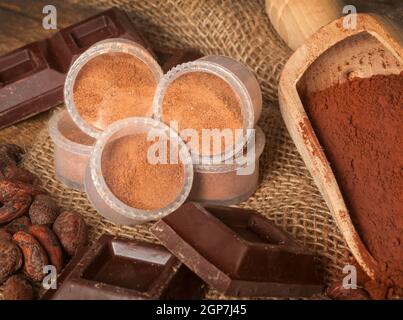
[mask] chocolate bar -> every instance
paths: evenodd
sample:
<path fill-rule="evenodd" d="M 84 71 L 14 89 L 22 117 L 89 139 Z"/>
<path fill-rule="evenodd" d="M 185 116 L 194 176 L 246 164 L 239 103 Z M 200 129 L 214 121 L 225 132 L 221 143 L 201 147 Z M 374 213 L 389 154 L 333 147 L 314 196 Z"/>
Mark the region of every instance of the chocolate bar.
<path fill-rule="evenodd" d="M 152 228 L 152 232 L 162 243 L 169 250 L 190 269 L 208 284 L 226 295 L 250 297 L 254 296 L 302 297 L 320 293 L 323 288 L 315 275 L 314 256 L 298 245 L 292 237 L 252 210 L 228 207 L 213 206 L 204 208 L 198 204 L 189 202 L 155 224 Z"/>
<path fill-rule="evenodd" d="M 197 60 L 203 56 L 199 51 L 192 49 L 183 49 L 161 48 L 154 48 L 154 52 L 157 58 L 157 59 L 161 66 L 164 73 L 168 72 L 172 68 L 179 64 L 191 61 Z"/>
<path fill-rule="evenodd" d="M 155 299 L 199 299 L 203 297 L 204 289 L 203 282 L 174 256 L 162 246 L 141 241 L 122 239 L 107 235 L 104 235 L 87 250 L 80 251 L 72 260 L 59 278 L 59 288 L 55 290 L 49 289 L 42 299 L 59 300 L 90 300 L 107 299 L 132 300 Z"/>
<path fill-rule="evenodd" d="M 101 40 L 109 38 L 125 38 L 139 43 L 151 51 L 151 49 L 143 38 L 135 29 L 126 13 L 115 7 L 76 24 L 61 30 L 48 39 L 31 43 L 0 57 L 0 129 L 18 122 L 47 110 L 63 102 L 63 88 L 66 75 L 70 66 L 78 56 L 95 43 Z"/>
<path fill-rule="evenodd" d="M 110 38 L 125 38 L 139 43 L 147 49 L 158 59 L 164 72 L 178 64 L 194 60 L 202 56 L 198 51 L 189 49 L 184 50 L 163 48 L 156 49 L 156 55 L 147 42 L 132 24 L 126 13 L 116 8 L 112 8 L 90 18 L 61 30 L 48 39 L 31 43 L 0 57 L 0 129 L 11 125 L 57 106 L 63 102 L 63 88 L 68 69 L 78 56 L 92 45 L 99 41 Z"/>

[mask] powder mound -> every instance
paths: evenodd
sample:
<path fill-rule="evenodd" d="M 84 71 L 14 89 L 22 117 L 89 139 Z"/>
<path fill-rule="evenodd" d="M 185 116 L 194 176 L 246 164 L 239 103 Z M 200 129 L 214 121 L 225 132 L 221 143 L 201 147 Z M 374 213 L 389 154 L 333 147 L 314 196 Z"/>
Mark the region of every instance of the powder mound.
<path fill-rule="evenodd" d="M 147 152 L 150 146 L 155 143 L 152 141 L 147 141 L 147 134 L 144 133 L 125 136 L 117 139 L 109 143 L 105 148 L 102 155 L 102 171 L 107 185 L 114 195 L 123 202 L 132 207 L 145 210 L 151 210 L 165 207 L 170 203 L 178 196 L 182 189 L 184 181 L 184 168 L 182 163 L 164 164 L 150 164 L 147 158 Z M 168 154 L 170 154 L 170 148 L 168 148 Z"/>
<path fill-rule="evenodd" d="M 151 71 L 147 65 L 132 55 L 125 53 L 106 53 L 97 56 L 85 64 L 79 72 L 75 82 L 73 93 L 73 99 L 77 110 L 81 117 L 91 125 L 96 128 L 102 130 L 112 123 L 123 118 L 139 116 L 149 116 L 151 113 L 151 106 L 156 87 L 156 81 Z"/>
<path fill-rule="evenodd" d="M 401 150 L 403 143 L 403 72 L 399 75 L 377 76 L 364 79 L 357 78 L 345 83 L 339 84 L 319 92 L 304 94 L 303 99 L 305 109 L 333 170 L 354 224 L 363 241 L 380 266 L 379 279 L 369 282 L 366 288 L 373 298 L 402 297 L 403 279 L 403 252 L 402 248 L 403 212 L 403 154 Z"/>
<path fill-rule="evenodd" d="M 201 143 L 202 129 L 217 129 L 221 130 L 228 129 L 234 130 L 243 128 L 243 117 L 239 98 L 227 82 L 215 75 L 205 72 L 190 72 L 179 77 L 170 84 L 166 91 L 162 106 L 163 111 L 162 120 L 169 125 L 170 121 L 177 121 L 179 126 L 179 131 L 186 129 L 196 129 L 198 134 L 200 147 Z M 207 144 L 201 151 L 205 154 L 210 154 L 212 147 Z M 233 138 L 230 145 L 225 145 L 225 140 L 222 139 L 222 150 L 233 146 Z"/>

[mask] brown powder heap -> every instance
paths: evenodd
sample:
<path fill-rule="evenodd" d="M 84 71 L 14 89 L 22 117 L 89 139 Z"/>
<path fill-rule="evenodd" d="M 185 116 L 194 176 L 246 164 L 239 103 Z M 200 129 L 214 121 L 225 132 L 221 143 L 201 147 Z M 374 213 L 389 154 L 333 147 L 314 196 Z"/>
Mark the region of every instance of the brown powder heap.
<path fill-rule="evenodd" d="M 88 145 L 89 146 L 94 144 L 95 143 L 95 139 L 89 136 L 83 132 L 78 128 L 70 117 L 66 114 L 60 121 L 58 125 L 58 128 L 60 132 L 64 137 L 73 142 L 84 145 Z"/>
<path fill-rule="evenodd" d="M 304 104 L 315 131 L 334 172 L 352 219 L 362 239 L 380 266 L 380 277 L 377 281 L 365 284 L 367 289 L 373 298 L 403 297 L 403 254 L 402 245 L 403 223 L 403 155 L 402 151 L 403 141 L 403 73 L 399 75 L 381 76 L 374 76 L 368 79 L 357 79 L 314 93 L 304 96 Z"/>
<path fill-rule="evenodd" d="M 147 150 L 155 142 L 147 141 L 147 134 L 140 134 L 130 135 L 119 138 L 107 145 L 102 155 L 102 170 L 106 183 L 115 196 L 123 202 L 132 207 L 145 210 L 151 210 L 165 207 L 166 205 L 170 203 L 178 196 L 182 189 L 184 181 L 184 169 L 183 164 L 150 164 L 147 159 Z"/>
<path fill-rule="evenodd" d="M 78 112 L 83 119 L 96 128 L 103 130 L 111 123 L 124 118 L 138 116 L 149 116 L 151 112 L 152 101 L 156 87 L 156 82 L 154 77 L 148 66 L 140 60 L 129 54 L 123 53 L 108 53 L 97 56 L 84 65 L 80 71 L 76 79 L 73 92 L 73 98 Z"/>
<path fill-rule="evenodd" d="M 179 131 L 190 128 L 197 130 L 200 138 L 203 129 L 230 129 L 234 130 L 243 128 L 243 119 L 240 102 L 238 97 L 228 83 L 219 77 L 209 73 L 203 72 L 193 72 L 182 75 L 172 82 L 166 91 L 162 105 L 163 113 L 162 119 L 167 125 L 171 121 L 177 121 L 179 125 Z M 208 154 L 211 150 L 202 150 Z"/>

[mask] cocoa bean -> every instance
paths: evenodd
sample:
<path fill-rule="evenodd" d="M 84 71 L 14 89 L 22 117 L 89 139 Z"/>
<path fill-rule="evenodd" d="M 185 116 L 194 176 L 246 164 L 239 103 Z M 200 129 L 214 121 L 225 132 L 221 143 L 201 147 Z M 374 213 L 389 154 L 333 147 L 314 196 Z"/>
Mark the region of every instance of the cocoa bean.
<path fill-rule="evenodd" d="M 1 174 L 3 178 L 10 180 L 15 180 L 20 181 L 26 183 L 32 184 L 36 181 L 36 176 L 29 171 L 25 169 L 12 164 L 5 166 L 3 170 L 1 170 Z"/>
<path fill-rule="evenodd" d="M 16 272 L 21 268 L 23 261 L 23 257 L 20 250 L 16 244 L 11 241 L 5 240 L 0 240 L 0 284 L 4 282 L 7 278 Z"/>
<path fill-rule="evenodd" d="M 22 216 L 18 218 L 17 218 L 11 222 L 5 227 L 7 231 L 13 235 L 14 234 L 19 231 L 23 231 L 28 232 L 28 228 L 32 225 L 31 221 L 28 216 Z"/>
<path fill-rule="evenodd" d="M 33 196 L 40 194 L 48 194 L 48 192 L 41 187 L 29 184 L 19 181 L 13 181 L 5 179 L 0 179 L 0 201 L 4 203 L 5 202 L 13 198 L 17 195 L 26 194 Z"/>
<path fill-rule="evenodd" d="M 6 229 L 2 228 L 1 230 L 0 228 L 0 241 L 4 240 L 11 241 L 12 236 Z"/>
<path fill-rule="evenodd" d="M 5 300 L 33 300 L 33 290 L 32 286 L 28 280 L 22 275 L 18 274 L 19 275 L 14 275 L 9 278 L 5 283 L 3 292 Z"/>
<path fill-rule="evenodd" d="M 48 264 L 48 259 L 45 251 L 38 241 L 31 235 L 23 231 L 20 231 L 13 235 L 13 239 L 17 244 L 20 248 L 23 254 L 24 258 L 24 272 L 27 277 L 34 281 L 40 281 L 44 278 L 43 267 Z"/>
<path fill-rule="evenodd" d="M 3 202 L 0 198 L 0 202 L 4 205 L 0 207 L 0 223 L 6 223 L 11 221 L 23 215 L 27 212 L 30 205 L 32 201 L 32 197 L 28 194 L 24 193 L 20 193 L 22 194 L 17 194 L 13 197 L 4 201 Z"/>
<path fill-rule="evenodd" d="M 14 144 L 5 143 L 1 143 L 0 146 L 0 169 L 10 164 L 14 164 L 15 165 L 19 163 L 21 159 L 21 157 L 24 152 L 24 150 L 20 147 Z"/>
<path fill-rule="evenodd" d="M 331 285 L 326 289 L 326 295 L 332 299 L 335 300 L 370 300 L 370 298 L 366 290 L 360 288 L 352 289 L 346 289 L 341 285 L 343 284 L 335 283 Z"/>
<path fill-rule="evenodd" d="M 64 249 L 68 255 L 73 256 L 77 251 L 81 247 L 86 245 L 87 241 L 87 227 L 85 222 L 81 215 L 73 211 L 66 211 L 62 212 L 56 220 L 53 226 L 53 230 L 59 239 Z"/>
<path fill-rule="evenodd" d="M 39 194 L 46 194 L 47 192 L 43 189 L 39 187 L 24 183 L 20 181 L 13 181 L 4 179 L 0 179 L 0 202 L 4 205 L 0 209 L 0 224 L 9 222 L 21 216 L 26 213 L 32 201 L 32 197 Z"/>
<path fill-rule="evenodd" d="M 60 212 L 59 208 L 55 201 L 48 195 L 41 194 L 35 196 L 33 201 L 29 209 L 29 215 L 33 224 L 48 224 L 50 225 L 54 223 L 56 219 Z"/>
<path fill-rule="evenodd" d="M 55 266 L 56 269 L 59 273 L 62 269 L 63 265 L 63 254 L 62 247 L 57 237 L 54 233 L 48 226 L 44 225 L 32 225 L 29 229 L 29 233 L 40 243 L 47 253 L 51 264 Z"/>

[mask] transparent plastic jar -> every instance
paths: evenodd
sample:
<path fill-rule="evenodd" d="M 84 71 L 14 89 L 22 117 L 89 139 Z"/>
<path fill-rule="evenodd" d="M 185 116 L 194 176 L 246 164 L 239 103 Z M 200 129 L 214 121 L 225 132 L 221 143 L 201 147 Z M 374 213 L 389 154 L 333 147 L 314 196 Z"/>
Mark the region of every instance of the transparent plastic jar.
<path fill-rule="evenodd" d="M 238 61 L 226 56 L 206 56 L 197 60 L 176 66 L 163 76 L 157 87 L 153 103 L 153 115 L 155 119 L 162 120 L 163 116 L 163 103 L 166 91 L 173 82 L 180 77 L 186 74 L 196 72 L 202 72 L 212 74 L 224 80 L 233 90 L 236 95 L 239 99 L 243 121 L 243 137 L 235 142 L 235 145 L 228 148 L 219 154 L 205 155 L 201 155 L 191 152 L 194 159 L 199 159 L 201 163 L 218 163 L 225 159 L 231 158 L 235 155 L 240 154 L 249 138 L 248 129 L 253 129 L 261 114 L 262 104 L 262 93 L 258 81 L 252 72 L 244 65 Z"/>
<path fill-rule="evenodd" d="M 85 172 L 95 141 L 95 139 L 87 135 L 78 128 L 73 121 L 66 110 L 62 110 L 53 114 L 49 122 L 49 133 L 54 145 L 54 162 L 56 178 L 68 187 L 74 189 L 81 191 L 84 191 L 84 182 Z"/>
<path fill-rule="evenodd" d="M 164 124 L 156 120 L 149 118 L 135 117 L 121 120 L 112 124 L 101 134 L 96 143 L 93 151 L 86 171 L 85 182 L 85 189 L 88 197 L 95 208 L 101 215 L 115 223 L 122 225 L 134 225 L 160 219 L 175 210 L 184 203 L 188 196 L 193 182 L 193 166 L 189 150 L 181 138 L 174 131 Z M 157 132 L 178 146 L 179 161 L 183 164 L 184 175 L 183 184 L 180 192 L 173 201 L 162 208 L 151 210 L 145 210 L 132 207 L 123 202 L 115 196 L 106 183 L 102 169 L 102 155 L 105 147 L 122 137 L 143 133 L 147 133 L 152 130 L 158 130 L 152 132 Z M 133 188 L 137 185 L 133 180 Z"/>
<path fill-rule="evenodd" d="M 91 60 L 103 54 L 118 53 L 123 53 L 131 55 L 145 64 L 149 69 L 155 79 L 156 86 L 158 84 L 163 74 L 161 67 L 151 54 L 144 47 L 137 43 L 126 39 L 116 38 L 101 41 L 93 45 L 82 54 L 79 57 L 70 68 L 67 75 L 64 88 L 64 100 L 68 110 L 73 120 L 82 131 L 93 137 L 97 138 L 102 131 L 85 120 L 80 114 L 74 102 L 74 89 L 76 78 L 83 67 Z M 145 117 L 152 116 L 152 103 L 150 103 L 149 113 L 142 115 Z"/>
<path fill-rule="evenodd" d="M 260 127 L 256 126 L 255 131 L 255 143 L 254 154 L 252 153 L 250 158 L 236 158 L 232 164 L 228 164 L 224 163 L 215 165 L 197 165 L 194 169 L 194 179 L 192 189 L 189 196 L 189 200 L 204 204 L 219 205 L 234 205 L 242 202 L 249 198 L 256 190 L 259 182 L 259 159 L 264 149 L 265 143 L 265 136 Z M 240 170 L 244 170 L 242 173 Z"/>

